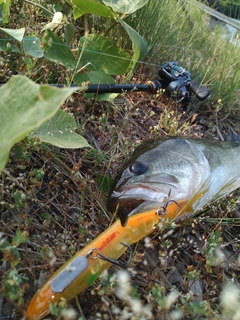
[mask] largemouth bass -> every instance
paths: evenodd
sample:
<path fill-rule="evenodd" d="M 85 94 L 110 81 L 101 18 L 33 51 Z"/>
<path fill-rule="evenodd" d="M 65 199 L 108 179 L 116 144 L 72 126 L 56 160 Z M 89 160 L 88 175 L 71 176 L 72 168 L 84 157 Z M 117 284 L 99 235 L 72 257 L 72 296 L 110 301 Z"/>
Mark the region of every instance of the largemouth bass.
<path fill-rule="evenodd" d="M 234 190 L 240 186 L 240 146 L 239 137 L 232 133 L 225 142 L 181 137 L 165 137 L 151 142 L 147 142 L 137 148 L 134 152 L 131 158 L 124 166 L 115 179 L 112 192 L 110 193 L 108 201 L 108 210 L 112 212 L 117 211 L 123 225 L 125 224 L 129 215 L 140 212 L 163 207 L 165 202 L 171 200 L 176 201 L 191 202 L 190 214 L 195 214 L 212 201 Z"/>

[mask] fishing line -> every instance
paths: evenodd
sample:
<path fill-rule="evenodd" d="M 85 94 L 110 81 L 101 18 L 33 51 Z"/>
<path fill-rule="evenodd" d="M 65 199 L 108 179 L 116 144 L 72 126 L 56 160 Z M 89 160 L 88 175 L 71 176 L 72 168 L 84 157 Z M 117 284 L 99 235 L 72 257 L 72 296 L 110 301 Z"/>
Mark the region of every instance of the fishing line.
<path fill-rule="evenodd" d="M 157 93 L 159 89 L 165 89 L 167 95 L 171 96 L 175 96 L 177 99 L 177 103 L 179 103 L 186 108 L 189 103 L 192 102 L 192 93 L 199 99 L 197 100 L 203 101 L 210 97 L 211 93 L 208 88 L 195 81 L 191 81 L 190 72 L 179 66 L 177 62 L 171 61 L 173 62 L 168 62 L 161 66 L 158 73 L 161 79 L 159 80 L 148 81 L 142 84 L 89 84 L 84 93 L 93 93 L 97 94 L 102 93 L 118 93 L 138 91 L 146 91 L 150 93 Z M 64 84 L 49 84 L 58 88 L 64 87 Z M 71 88 L 77 85 L 75 84 L 70 84 Z M 1 86 L 4 84 L 0 84 L 0 88 Z"/>
<path fill-rule="evenodd" d="M 82 49 L 81 47 L 71 46 L 68 45 L 63 43 L 62 44 L 57 42 L 52 41 L 51 44 L 52 44 L 68 48 L 71 50 L 72 49 L 83 50 L 90 53 L 101 55 L 108 57 L 111 57 L 116 59 L 125 60 L 130 62 L 134 62 L 143 64 L 155 67 L 159 67 L 161 65 L 157 64 L 151 63 L 138 60 L 134 60 L 130 58 L 127 58 L 110 54 L 97 51 L 88 49 Z M 17 41 L 17 40 L 10 38 L 0 38 L 0 41 Z M 36 39 L 22 39 L 25 41 L 32 41 L 32 42 L 36 41 L 41 38 L 38 38 L 32 37 Z M 15 51 L 14 51 L 13 53 L 19 53 Z M 3 51 L 7 51 L 5 50 L 0 50 Z"/>

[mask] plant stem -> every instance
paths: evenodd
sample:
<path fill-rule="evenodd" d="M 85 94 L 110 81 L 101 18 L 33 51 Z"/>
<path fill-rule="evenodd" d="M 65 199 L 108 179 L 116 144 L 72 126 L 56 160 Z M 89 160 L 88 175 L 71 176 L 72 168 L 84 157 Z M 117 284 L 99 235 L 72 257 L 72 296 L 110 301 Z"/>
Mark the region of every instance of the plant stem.
<path fill-rule="evenodd" d="M 41 5 L 30 0 L 22 0 L 24 1 L 35 6 L 36 6 L 40 8 L 47 13 L 53 16 L 55 14 Z"/>
<path fill-rule="evenodd" d="M 89 34 L 89 28 L 88 19 L 88 15 L 86 14 L 84 14 L 84 22 L 85 36 Z"/>
<path fill-rule="evenodd" d="M 62 161 L 56 156 L 52 153 L 50 151 L 50 155 L 53 160 L 62 168 L 64 169 L 69 176 L 73 179 L 74 179 L 84 185 L 84 189 L 87 190 L 88 193 L 92 195 L 92 196 L 97 202 L 103 211 L 106 212 L 106 207 L 105 203 L 103 203 L 102 199 L 101 199 L 91 190 L 89 181 L 88 181 L 81 176 L 79 172 L 74 172 Z"/>

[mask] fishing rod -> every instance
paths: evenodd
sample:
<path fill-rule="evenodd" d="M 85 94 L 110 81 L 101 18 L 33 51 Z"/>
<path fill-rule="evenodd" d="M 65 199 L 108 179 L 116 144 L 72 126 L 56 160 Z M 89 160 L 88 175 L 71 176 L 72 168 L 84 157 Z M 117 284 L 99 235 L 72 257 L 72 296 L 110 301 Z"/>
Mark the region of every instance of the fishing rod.
<path fill-rule="evenodd" d="M 157 93 L 159 89 L 164 89 L 166 94 L 171 97 L 177 97 L 177 102 L 185 107 L 192 101 L 192 95 L 196 96 L 198 100 L 203 101 L 210 97 L 211 93 L 209 89 L 205 86 L 203 86 L 199 83 L 191 80 L 190 72 L 179 66 L 177 62 L 173 61 L 174 62 L 168 62 L 161 66 L 158 73 L 160 80 L 149 81 L 143 84 L 90 84 L 84 92 L 87 93 L 103 94 L 104 93 L 116 93 L 133 92 L 140 91 L 152 93 Z M 66 86 L 63 84 L 50 84 L 55 87 L 62 88 Z M 71 84 L 70 87 L 78 87 L 78 84 Z"/>
<path fill-rule="evenodd" d="M 139 91 L 143 91 L 151 93 L 157 93 L 161 89 L 165 89 L 166 94 L 171 97 L 177 97 L 177 103 L 179 103 L 186 107 L 192 100 L 192 95 L 196 96 L 198 100 L 203 101 L 210 97 L 211 93 L 208 88 L 195 81 L 192 81 L 190 73 L 180 66 L 174 61 L 172 62 L 168 62 L 161 66 L 158 73 L 160 80 L 147 81 L 149 82 L 142 84 L 90 84 L 84 92 L 87 93 L 94 93 L 98 94 L 107 93 L 119 93 Z M 61 84 L 56 84 L 53 86 L 60 87 L 65 87 Z M 71 86 L 77 86 L 76 84 Z"/>

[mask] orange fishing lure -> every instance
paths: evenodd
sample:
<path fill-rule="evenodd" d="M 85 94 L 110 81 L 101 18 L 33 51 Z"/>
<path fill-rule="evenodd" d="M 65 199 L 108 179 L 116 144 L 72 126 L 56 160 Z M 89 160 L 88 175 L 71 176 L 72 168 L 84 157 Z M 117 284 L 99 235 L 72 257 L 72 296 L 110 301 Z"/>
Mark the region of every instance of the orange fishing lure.
<path fill-rule="evenodd" d="M 71 258 L 55 272 L 35 295 L 28 306 L 27 313 L 28 320 L 37 320 L 41 319 L 49 313 L 49 305 L 59 301 L 62 297 L 68 300 L 76 296 L 94 282 L 102 272 L 111 266 L 111 262 L 101 259 L 101 255 L 113 259 L 118 259 L 124 252 L 128 246 L 140 240 L 154 231 L 162 216 L 162 209 L 159 215 L 156 209 L 130 216 L 126 226 L 122 226 L 119 220 L 118 220 L 99 236 Z M 162 208 L 164 212 L 164 218 L 173 219 L 187 211 L 184 209 L 190 207 L 182 202 L 177 203 L 170 201 Z"/>

